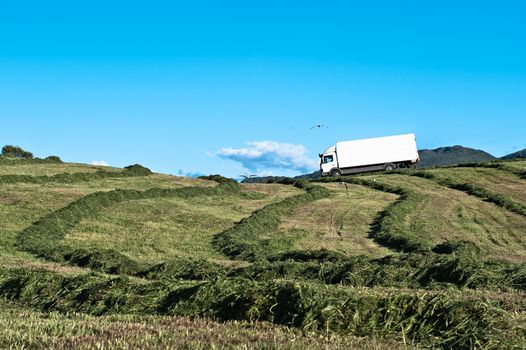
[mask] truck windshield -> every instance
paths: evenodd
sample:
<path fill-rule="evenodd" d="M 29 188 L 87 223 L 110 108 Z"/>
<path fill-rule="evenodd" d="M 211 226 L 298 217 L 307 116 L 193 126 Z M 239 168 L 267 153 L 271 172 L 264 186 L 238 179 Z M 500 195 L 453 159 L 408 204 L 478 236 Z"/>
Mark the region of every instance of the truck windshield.
<path fill-rule="evenodd" d="M 324 156 L 323 159 L 323 163 L 329 163 L 333 162 L 333 156 L 331 155 L 327 156 Z"/>

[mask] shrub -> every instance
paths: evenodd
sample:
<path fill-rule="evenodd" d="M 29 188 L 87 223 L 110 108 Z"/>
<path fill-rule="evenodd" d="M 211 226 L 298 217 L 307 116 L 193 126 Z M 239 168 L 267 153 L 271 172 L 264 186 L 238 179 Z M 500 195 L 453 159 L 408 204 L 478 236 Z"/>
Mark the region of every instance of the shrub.
<path fill-rule="evenodd" d="M 50 156 L 49 156 L 44 159 L 44 161 L 51 163 L 62 163 L 62 160 L 57 156 L 52 156 L 54 155 Z"/>
<path fill-rule="evenodd" d="M 125 171 L 131 174 L 138 175 L 148 175 L 152 173 L 153 172 L 149 169 L 139 164 L 134 164 L 124 167 Z"/>
<path fill-rule="evenodd" d="M 215 175 L 200 176 L 197 178 L 207 180 L 214 181 L 220 184 L 224 183 L 237 184 L 239 183 L 236 180 L 229 178 L 224 177 L 218 174 L 213 174 Z"/>
<path fill-rule="evenodd" d="M 21 147 L 9 145 L 7 145 L 2 148 L 2 155 L 5 157 L 9 157 L 27 159 L 32 159 L 34 155 L 30 152 L 23 150 Z"/>

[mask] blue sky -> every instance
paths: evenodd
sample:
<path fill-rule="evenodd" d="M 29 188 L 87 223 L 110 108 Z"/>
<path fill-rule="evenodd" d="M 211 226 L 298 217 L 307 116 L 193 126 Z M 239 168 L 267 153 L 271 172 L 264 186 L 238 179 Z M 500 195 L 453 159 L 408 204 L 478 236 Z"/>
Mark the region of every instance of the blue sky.
<path fill-rule="evenodd" d="M 459 144 L 486 150 L 498 157 L 526 147 L 526 2 L 522 1 L 207 1 L 1 1 L 0 8 L 0 144 L 16 144 L 34 152 L 37 156 L 58 155 L 68 162 L 103 161 L 118 167 L 138 162 L 157 171 L 176 174 L 219 173 L 234 177 L 243 173 L 297 174 L 314 168 L 319 153 L 338 140 L 416 132 L 419 149 Z M 328 128 L 310 130 L 314 124 L 325 124 Z"/>

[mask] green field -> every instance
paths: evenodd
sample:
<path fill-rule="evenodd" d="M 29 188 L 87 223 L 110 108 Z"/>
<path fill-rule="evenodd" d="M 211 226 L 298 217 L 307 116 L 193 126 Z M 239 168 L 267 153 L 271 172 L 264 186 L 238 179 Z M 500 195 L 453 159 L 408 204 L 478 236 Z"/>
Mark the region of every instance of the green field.
<path fill-rule="evenodd" d="M 268 184 L 238 184 L 220 177 L 196 179 L 77 164 L 2 160 L 0 164 L 0 348 L 40 349 L 217 348 L 313 349 L 456 348 L 526 348 L 526 185 L 524 161 L 494 162 L 458 167 L 371 174 L 312 182 L 291 180 Z"/>

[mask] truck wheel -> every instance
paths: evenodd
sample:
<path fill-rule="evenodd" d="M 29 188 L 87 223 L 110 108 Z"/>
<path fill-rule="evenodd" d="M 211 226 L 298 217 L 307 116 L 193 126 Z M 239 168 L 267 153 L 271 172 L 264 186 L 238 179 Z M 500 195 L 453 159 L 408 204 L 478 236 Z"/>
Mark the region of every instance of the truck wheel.
<path fill-rule="evenodd" d="M 342 175 L 341 170 L 337 169 L 335 169 L 331 171 L 330 174 L 333 177 L 340 177 Z"/>
<path fill-rule="evenodd" d="M 384 169 L 385 167 L 385 171 L 391 171 L 395 170 L 396 166 L 395 165 L 391 163 L 387 163 L 386 165 L 385 163 Z"/>

